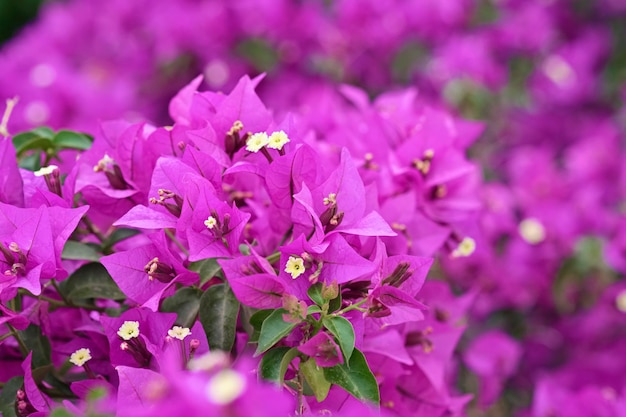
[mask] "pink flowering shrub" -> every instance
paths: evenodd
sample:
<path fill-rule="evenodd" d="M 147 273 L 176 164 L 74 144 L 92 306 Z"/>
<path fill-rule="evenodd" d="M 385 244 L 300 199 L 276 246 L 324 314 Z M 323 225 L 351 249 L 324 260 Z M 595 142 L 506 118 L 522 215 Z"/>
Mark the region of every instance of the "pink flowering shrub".
<path fill-rule="evenodd" d="M 0 126 L 0 408 L 2 416 L 251 415 L 561 416 L 623 416 L 626 412 L 626 366 L 623 360 L 626 305 L 626 159 L 623 121 L 625 8 L 616 1 L 361 0 L 313 1 L 71 1 L 47 3 L 36 22 L 0 49 L 0 97 L 9 99 Z"/>

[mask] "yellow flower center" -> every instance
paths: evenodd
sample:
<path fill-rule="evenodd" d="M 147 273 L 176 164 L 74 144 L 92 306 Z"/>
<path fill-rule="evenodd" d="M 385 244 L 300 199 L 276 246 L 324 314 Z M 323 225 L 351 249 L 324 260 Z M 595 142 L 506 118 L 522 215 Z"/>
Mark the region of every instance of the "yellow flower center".
<path fill-rule="evenodd" d="M 292 277 L 292 279 L 295 279 L 305 272 L 304 260 L 302 258 L 290 256 L 286 264 L 285 268 L 285 272 L 289 273 Z"/>
<path fill-rule="evenodd" d="M 90 354 L 90 350 L 87 348 L 81 348 L 71 354 L 70 358 L 70 362 L 75 365 L 78 366 L 82 366 L 88 361 L 92 358 Z"/>
<path fill-rule="evenodd" d="M 269 143 L 269 139 L 268 135 L 264 132 L 254 134 L 249 137 L 246 143 L 246 149 L 247 151 L 256 153 Z"/>
<path fill-rule="evenodd" d="M 139 321 L 125 321 L 119 329 L 117 333 L 123 340 L 129 340 L 138 337 L 140 333 L 139 330 Z"/>

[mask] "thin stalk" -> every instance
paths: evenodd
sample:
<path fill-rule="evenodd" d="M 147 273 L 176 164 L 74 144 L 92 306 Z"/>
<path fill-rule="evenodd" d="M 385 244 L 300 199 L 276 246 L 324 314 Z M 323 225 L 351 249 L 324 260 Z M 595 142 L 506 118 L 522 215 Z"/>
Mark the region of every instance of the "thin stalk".
<path fill-rule="evenodd" d="M 188 257 L 189 257 L 189 253 L 188 251 L 175 236 L 173 232 L 169 229 L 165 228 L 167 229 L 164 229 L 166 234 L 175 245 Z"/>
<path fill-rule="evenodd" d="M 5 323 L 5 324 L 8 328 L 11 334 L 16 340 L 20 348 L 21 354 L 25 357 L 29 354 L 29 350 L 22 338 L 20 336 L 16 329 L 10 324 L 9 323 Z"/>

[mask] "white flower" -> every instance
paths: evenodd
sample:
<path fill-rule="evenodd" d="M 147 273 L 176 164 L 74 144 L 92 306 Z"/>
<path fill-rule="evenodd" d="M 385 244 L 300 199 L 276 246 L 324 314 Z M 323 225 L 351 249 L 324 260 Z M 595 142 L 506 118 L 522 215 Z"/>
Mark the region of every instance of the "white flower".
<path fill-rule="evenodd" d="M 122 339 L 127 341 L 133 338 L 138 337 L 140 333 L 139 330 L 139 321 L 125 321 L 119 329 L 117 333 Z"/>
<path fill-rule="evenodd" d="M 87 348 L 81 348 L 72 353 L 70 357 L 70 362 L 75 365 L 78 366 L 82 366 L 88 361 L 92 358 L 90 354 L 90 350 Z"/>
<path fill-rule="evenodd" d="M 172 338 L 175 338 L 180 340 L 184 340 L 185 338 L 191 334 L 191 332 L 189 328 L 178 326 L 173 326 L 173 328 L 169 330 L 168 331 L 168 336 Z"/>
<path fill-rule="evenodd" d="M 39 177 L 52 174 L 54 171 L 58 169 L 58 166 L 54 165 L 50 165 L 46 167 L 43 167 L 37 171 L 33 172 L 35 176 Z"/>
<path fill-rule="evenodd" d="M 525 218 L 519 225 L 518 229 L 521 236 L 527 243 L 534 245 L 539 243 L 545 240 L 546 234 L 545 229 L 541 222 L 534 218 Z"/>
<path fill-rule="evenodd" d="M 217 223 L 217 221 L 213 216 L 209 216 L 204 222 L 204 225 L 209 229 L 213 229 Z"/>
<path fill-rule="evenodd" d="M 221 371 L 212 378 L 208 384 L 206 390 L 206 394 L 211 402 L 222 405 L 229 404 L 240 396 L 243 392 L 246 386 L 246 378 L 237 372 L 232 370 L 227 369 L 222 371 Z"/>
<path fill-rule="evenodd" d="M 476 245 L 475 240 L 469 237 L 465 237 L 459 244 L 456 249 L 452 253 L 452 257 L 466 257 L 471 255 L 475 251 Z"/>
<path fill-rule="evenodd" d="M 289 273 L 293 279 L 299 278 L 298 277 L 305 272 L 304 262 L 302 258 L 290 256 L 286 264 L 285 268 L 285 272 Z"/>
<path fill-rule="evenodd" d="M 290 140 L 285 132 L 281 130 L 282 131 L 273 132 L 269 137 L 269 142 L 267 146 L 269 148 L 278 150 L 282 149 L 284 145 L 290 142 Z"/>
<path fill-rule="evenodd" d="M 264 132 L 254 134 L 249 137 L 246 143 L 246 149 L 247 151 L 256 153 L 257 152 L 269 143 L 269 139 L 268 135 Z"/>

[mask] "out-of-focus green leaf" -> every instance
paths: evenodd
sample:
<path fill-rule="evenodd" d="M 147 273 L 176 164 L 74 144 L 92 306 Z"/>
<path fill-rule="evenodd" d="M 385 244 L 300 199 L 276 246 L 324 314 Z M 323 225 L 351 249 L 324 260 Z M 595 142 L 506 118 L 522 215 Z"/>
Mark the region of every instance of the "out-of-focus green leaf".
<path fill-rule="evenodd" d="M 96 262 L 92 262 L 81 267 L 77 270 L 66 280 L 61 283 L 61 290 L 65 298 L 73 302 L 77 300 L 94 298 L 97 299 L 102 299 L 123 300 L 125 296 L 102 264 Z"/>
<path fill-rule="evenodd" d="M 240 304 L 230 288 L 227 284 L 218 284 L 212 286 L 205 291 L 200 300 L 200 306 L 199 313 L 201 323 L 205 331 L 211 350 L 220 350 L 228 352 L 232 349 L 235 339 L 236 326 Z"/>
<path fill-rule="evenodd" d="M 161 306 L 161 311 L 168 312 L 173 312 L 177 313 L 177 317 L 176 324 L 185 327 L 192 327 L 194 323 L 200 308 L 200 299 L 203 294 L 201 290 L 191 287 L 183 287 L 177 291 L 174 295 L 163 300 Z"/>
<path fill-rule="evenodd" d="M 88 244 L 83 243 L 74 241 L 67 241 L 63 249 L 62 258 L 68 260 L 84 260 L 98 262 L 101 256 L 94 247 Z"/>
<path fill-rule="evenodd" d="M 90 136 L 80 133 L 72 131 L 66 130 L 60 130 L 54 137 L 52 142 L 56 147 L 61 148 L 67 148 L 81 150 L 85 150 L 89 149 L 92 145 L 93 140 Z"/>

